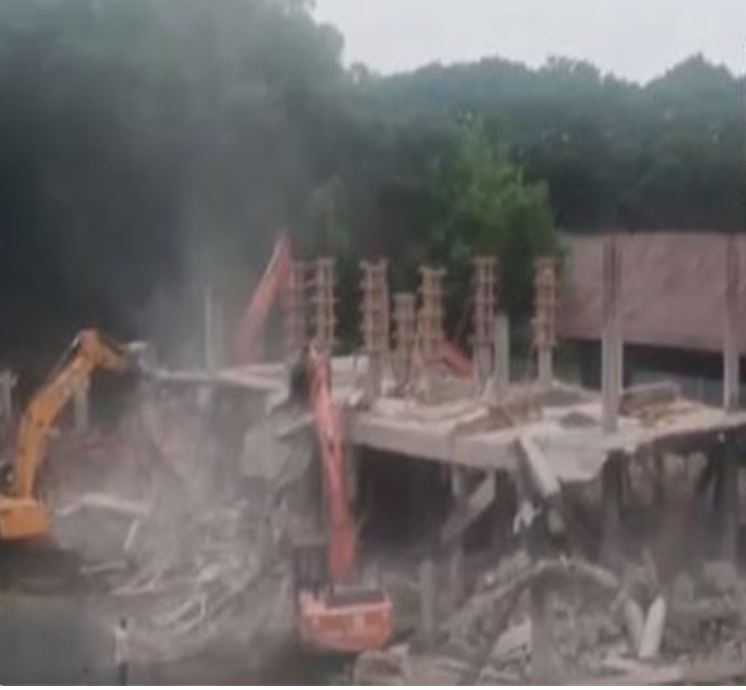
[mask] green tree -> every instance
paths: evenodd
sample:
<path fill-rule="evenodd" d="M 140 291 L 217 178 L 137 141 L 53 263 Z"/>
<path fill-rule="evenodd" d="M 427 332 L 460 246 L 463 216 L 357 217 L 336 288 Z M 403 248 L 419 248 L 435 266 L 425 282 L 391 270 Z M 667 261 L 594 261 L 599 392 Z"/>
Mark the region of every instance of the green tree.
<path fill-rule="evenodd" d="M 520 168 L 509 161 L 503 149 L 491 139 L 482 123 L 471 123 L 459 127 L 458 144 L 451 160 L 435 165 L 431 172 L 433 196 L 438 220 L 434 226 L 429 251 L 432 257 L 447 266 L 460 288 L 454 296 L 454 304 L 462 303 L 471 270 L 471 260 L 475 254 L 496 254 L 500 260 L 503 306 L 513 318 L 525 317 L 529 311 L 534 260 L 539 256 L 556 252 L 557 244 L 546 187 L 540 183 L 527 183 Z"/>

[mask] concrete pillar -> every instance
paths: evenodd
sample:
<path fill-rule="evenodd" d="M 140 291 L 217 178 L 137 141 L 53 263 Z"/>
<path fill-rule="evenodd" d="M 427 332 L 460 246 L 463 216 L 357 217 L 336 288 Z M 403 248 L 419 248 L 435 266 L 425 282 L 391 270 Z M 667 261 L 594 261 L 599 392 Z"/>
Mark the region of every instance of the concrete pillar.
<path fill-rule="evenodd" d="M 492 539 L 492 550 L 495 556 L 499 556 L 504 550 L 512 534 L 512 522 L 516 509 L 515 491 L 508 472 L 498 471 L 494 473 L 495 490 L 494 517 L 494 525 Z"/>
<path fill-rule="evenodd" d="M 494 357 L 495 358 L 493 370 L 494 390 L 496 402 L 501 402 L 506 396 L 508 392 L 510 383 L 510 348 L 509 321 L 507 315 L 503 314 L 498 314 L 495 319 L 495 334 Z"/>
<path fill-rule="evenodd" d="M 531 683 L 541 685 L 555 685 L 561 682 L 561 671 L 552 632 L 553 626 L 553 616 L 551 604 L 551 596 L 548 582 L 541 580 L 532 585 L 530 605 L 532 629 L 531 666 Z"/>
<path fill-rule="evenodd" d="M 740 521 L 739 480 L 739 464 L 737 452 L 733 442 L 729 439 L 725 443 L 723 455 L 722 494 L 722 557 L 734 563 L 736 562 L 738 553 L 738 533 Z"/>
<path fill-rule="evenodd" d="M 540 348 L 538 351 L 538 377 L 539 383 L 542 388 L 550 388 L 552 385 L 554 376 L 553 373 L 553 348 Z"/>
<path fill-rule="evenodd" d="M 428 556 L 420 563 L 419 570 L 420 612 L 420 635 L 425 645 L 429 646 L 433 644 L 435 637 L 437 614 L 437 596 L 435 563 L 432 557 Z"/>
<path fill-rule="evenodd" d="M 450 599 L 452 607 L 455 609 L 462 599 L 465 593 L 464 554 L 462 539 L 462 535 L 454 539 L 448 555 L 449 571 Z M 459 511 L 467 501 L 467 490 L 465 469 L 458 467 L 451 467 L 451 483 L 454 507 Z"/>
<path fill-rule="evenodd" d="M 0 372 L 0 423 L 7 428 L 11 427 L 13 422 L 13 388 L 15 387 L 17 380 L 16 376 L 10 371 Z"/>
<path fill-rule="evenodd" d="M 738 292 L 739 272 L 738 259 L 732 236 L 729 235 L 726 241 L 725 274 L 724 334 L 723 349 L 723 370 L 724 374 L 723 387 L 723 406 L 728 411 L 735 411 L 739 408 L 740 368 L 740 355 L 737 331 L 739 297 Z"/>
<path fill-rule="evenodd" d="M 383 358 L 382 354 L 375 352 L 368 353 L 368 367 L 366 379 L 366 399 L 370 404 L 377 399 L 381 395 L 383 379 Z"/>
<path fill-rule="evenodd" d="M 623 376 L 623 347 L 621 291 L 621 256 L 615 237 L 611 234 L 604 243 L 603 266 L 603 319 L 604 323 L 602 337 L 602 405 L 603 427 L 607 434 L 616 431 L 618 423 L 618 412 Z"/>
<path fill-rule="evenodd" d="M 624 465 L 624 456 L 614 452 L 607 460 L 602 471 L 602 501 L 603 517 L 602 560 L 606 563 L 613 562 L 617 555 L 620 538 Z"/>
<path fill-rule="evenodd" d="M 76 389 L 73 396 L 74 408 L 74 421 L 75 431 L 79 433 L 84 433 L 88 431 L 89 427 L 89 397 L 90 385 L 88 381 L 83 381 Z"/>
<path fill-rule="evenodd" d="M 359 450 L 351 444 L 346 445 L 346 466 L 347 494 L 350 505 L 353 506 L 357 503 L 360 493 L 359 488 L 360 463 Z"/>
<path fill-rule="evenodd" d="M 215 370 L 216 366 L 216 360 L 214 336 L 215 326 L 214 322 L 213 299 L 212 287 L 208 286 L 205 288 L 204 299 L 204 366 L 206 371 L 211 372 Z"/>

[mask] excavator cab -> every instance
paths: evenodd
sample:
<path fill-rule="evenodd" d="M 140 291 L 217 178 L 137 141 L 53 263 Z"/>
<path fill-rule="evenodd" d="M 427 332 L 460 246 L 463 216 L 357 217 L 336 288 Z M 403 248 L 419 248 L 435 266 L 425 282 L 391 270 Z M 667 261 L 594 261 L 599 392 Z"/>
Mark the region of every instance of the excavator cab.
<path fill-rule="evenodd" d="M 342 654 L 355 654 L 384 647 L 389 641 L 393 633 L 392 604 L 387 594 L 379 586 L 356 583 L 334 584 L 330 577 L 328 565 L 328 545 L 322 542 L 296 546 L 294 553 L 294 571 L 296 587 L 296 606 L 297 630 L 301 643 L 305 648 L 316 652 Z"/>

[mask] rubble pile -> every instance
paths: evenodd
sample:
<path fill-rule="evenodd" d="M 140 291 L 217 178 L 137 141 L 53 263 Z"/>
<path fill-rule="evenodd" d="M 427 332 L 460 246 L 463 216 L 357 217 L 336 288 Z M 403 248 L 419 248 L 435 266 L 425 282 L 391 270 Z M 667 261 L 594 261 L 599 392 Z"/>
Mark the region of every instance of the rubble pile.
<path fill-rule="evenodd" d="M 435 644 L 425 646 L 417 638 L 386 651 L 363 655 L 356 665 L 355 676 L 357 682 L 383 684 L 520 684 L 537 682 L 538 665 L 552 670 L 547 682 L 589 682 L 630 684 L 709 682 L 732 682 L 746 677 L 746 585 L 733 566 L 722 562 L 709 562 L 677 577 L 671 584 L 660 586 L 648 558 L 619 574 L 579 559 L 567 559 L 530 561 L 522 551 L 493 570 L 482 574 L 475 592 L 441 625 Z M 548 601 L 546 619 L 537 618 L 532 602 L 538 588 L 544 591 Z M 540 628 L 550 641 L 539 653 L 552 658 L 536 659 L 536 646 L 542 644 Z"/>
<path fill-rule="evenodd" d="M 55 525 L 57 542 L 64 548 L 73 550 L 84 560 L 81 570 L 94 594 L 97 608 L 113 628 L 122 616 L 129 620 L 132 662 L 147 665 L 173 661 L 207 651 L 213 643 L 223 649 L 246 646 L 259 634 L 286 633 L 292 624 L 289 557 L 286 540 L 288 515 L 285 494 L 289 473 L 275 473 L 271 481 L 245 482 L 240 472 L 241 454 L 229 453 L 200 420 L 211 416 L 191 401 L 167 398 L 162 402 L 149 402 L 123 424 L 129 439 L 115 448 L 94 445 L 83 457 L 74 458 L 79 468 L 57 484 Z M 80 466 L 97 467 L 96 480 L 80 479 Z"/>

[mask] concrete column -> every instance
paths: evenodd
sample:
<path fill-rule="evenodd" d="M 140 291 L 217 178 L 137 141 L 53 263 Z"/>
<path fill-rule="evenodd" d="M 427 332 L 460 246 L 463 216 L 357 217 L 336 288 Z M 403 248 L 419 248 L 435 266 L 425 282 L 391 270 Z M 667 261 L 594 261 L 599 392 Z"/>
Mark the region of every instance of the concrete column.
<path fill-rule="evenodd" d="M 464 554 L 462 539 L 463 534 L 455 539 L 450 549 L 448 558 L 449 566 L 450 599 L 454 610 L 461 601 L 465 593 Z M 467 499 L 466 475 L 464 469 L 459 467 L 451 467 L 451 484 L 455 510 L 460 510 L 464 505 Z"/>
<path fill-rule="evenodd" d="M 508 392 L 510 383 L 510 348 L 509 321 L 507 315 L 503 314 L 498 314 L 495 318 L 495 335 L 493 377 L 495 398 L 498 403 L 504 399 Z"/>
<path fill-rule="evenodd" d="M 346 445 L 346 471 L 347 489 L 348 501 L 352 507 L 357 503 L 360 492 L 359 489 L 359 469 L 360 463 L 359 450 L 351 444 Z"/>
<path fill-rule="evenodd" d="M 608 433 L 616 431 L 618 423 L 618 412 L 623 376 L 623 350 L 621 288 L 621 257 L 615 238 L 612 234 L 604 243 L 603 266 L 603 315 L 604 323 L 602 337 L 602 394 L 603 428 Z"/>
<path fill-rule="evenodd" d="M 0 422 L 7 428 L 13 425 L 13 389 L 16 385 L 17 379 L 13 373 L 9 371 L 4 371 L 0 373 Z"/>
<path fill-rule="evenodd" d="M 368 367 L 366 379 L 366 400 L 371 403 L 381 396 L 383 377 L 383 356 L 379 353 L 375 353 L 371 352 L 368 356 Z"/>
<path fill-rule="evenodd" d="M 722 495 L 722 557 L 734 563 L 736 562 L 738 553 L 738 533 L 740 521 L 739 480 L 739 465 L 738 456 L 732 440 L 728 439 L 725 444 L 723 455 Z"/>
<path fill-rule="evenodd" d="M 621 512 L 624 466 L 623 468 L 624 457 L 614 452 L 607 460 L 602 472 L 603 531 L 602 544 L 602 560 L 607 563 L 613 562 L 618 552 L 621 527 Z"/>
<path fill-rule="evenodd" d="M 539 581 L 531 587 L 531 615 L 532 631 L 531 664 L 531 683 L 541 685 L 552 685 L 561 683 L 559 661 L 555 650 L 556 646 L 552 635 L 553 621 L 549 584 L 544 581 Z"/>
<path fill-rule="evenodd" d="M 204 336 L 204 366 L 206 371 L 211 372 L 215 370 L 216 366 L 216 358 L 214 336 L 215 328 L 213 302 L 213 295 L 211 287 L 206 286 L 204 296 Z"/>
<path fill-rule="evenodd" d="M 437 616 L 437 597 L 435 564 L 432 557 L 428 556 L 420 563 L 419 570 L 420 612 L 420 634 L 425 645 L 429 646 L 433 644 L 435 636 Z"/>
<path fill-rule="evenodd" d="M 90 385 L 88 381 L 83 381 L 75 390 L 73 399 L 74 405 L 74 421 L 75 431 L 79 433 L 84 433 L 88 431 L 89 427 L 89 397 Z"/>
<path fill-rule="evenodd" d="M 539 383 L 542 388 L 551 388 L 553 381 L 553 348 L 540 348 L 538 351 L 538 377 Z"/>
<path fill-rule="evenodd" d="M 732 239 L 729 235 L 726 241 L 725 274 L 724 334 L 723 349 L 723 370 L 724 374 L 723 387 L 723 406 L 728 411 L 736 411 L 739 406 L 740 370 L 740 357 L 737 330 L 739 296 L 738 291 L 739 274 L 738 257 Z"/>
<path fill-rule="evenodd" d="M 495 491 L 495 500 L 493 512 L 494 520 L 494 529 L 492 537 L 492 550 L 495 556 L 499 556 L 504 550 L 512 534 L 512 519 L 515 514 L 516 508 L 515 492 L 509 475 L 505 472 L 499 471 L 494 473 Z"/>

